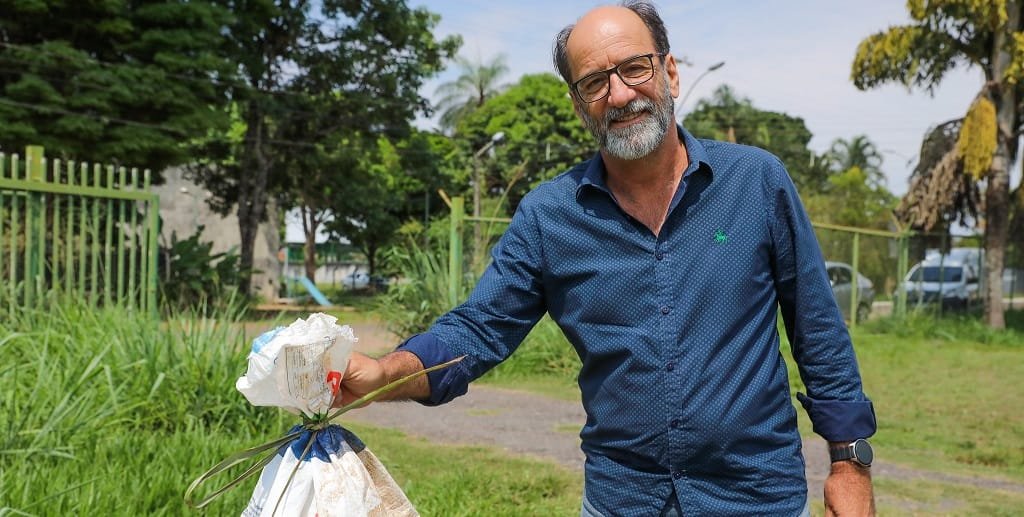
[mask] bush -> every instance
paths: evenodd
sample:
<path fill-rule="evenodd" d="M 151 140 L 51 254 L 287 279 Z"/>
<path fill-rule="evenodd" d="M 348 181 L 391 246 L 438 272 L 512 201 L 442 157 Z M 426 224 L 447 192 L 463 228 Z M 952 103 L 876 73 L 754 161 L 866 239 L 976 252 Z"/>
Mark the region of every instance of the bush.
<path fill-rule="evenodd" d="M 194 234 L 183 240 L 178 240 L 177 235 L 172 233 L 170 246 L 160 249 L 160 259 L 159 275 L 161 300 L 164 307 L 175 310 L 184 310 L 195 307 L 220 308 L 237 300 L 237 287 L 249 272 L 239 268 L 239 256 L 232 252 L 212 253 L 213 243 L 199 241 L 204 226 L 200 226 Z"/>

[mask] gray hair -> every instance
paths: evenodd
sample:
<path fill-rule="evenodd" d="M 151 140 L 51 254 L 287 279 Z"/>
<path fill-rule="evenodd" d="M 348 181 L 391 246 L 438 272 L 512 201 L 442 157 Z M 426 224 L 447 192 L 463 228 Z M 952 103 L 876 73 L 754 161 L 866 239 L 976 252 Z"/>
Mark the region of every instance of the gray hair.
<path fill-rule="evenodd" d="M 619 5 L 632 11 L 642 20 L 648 29 L 655 45 L 656 52 L 663 55 L 669 53 L 670 49 L 667 33 L 663 21 L 652 3 L 641 0 L 624 0 Z M 568 61 L 567 48 L 567 41 L 576 24 L 570 24 L 564 28 L 556 35 L 553 52 L 553 61 L 556 69 L 566 83 L 571 85 L 572 77 Z"/>

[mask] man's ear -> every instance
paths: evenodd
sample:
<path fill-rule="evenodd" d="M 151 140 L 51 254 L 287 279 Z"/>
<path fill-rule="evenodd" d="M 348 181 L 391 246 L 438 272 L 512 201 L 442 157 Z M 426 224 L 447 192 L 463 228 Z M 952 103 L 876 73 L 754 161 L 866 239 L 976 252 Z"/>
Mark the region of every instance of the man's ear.
<path fill-rule="evenodd" d="M 664 65 L 666 72 L 668 75 L 670 90 L 673 98 L 678 98 L 680 91 L 680 86 L 679 72 L 673 54 L 669 53 L 664 56 Z"/>

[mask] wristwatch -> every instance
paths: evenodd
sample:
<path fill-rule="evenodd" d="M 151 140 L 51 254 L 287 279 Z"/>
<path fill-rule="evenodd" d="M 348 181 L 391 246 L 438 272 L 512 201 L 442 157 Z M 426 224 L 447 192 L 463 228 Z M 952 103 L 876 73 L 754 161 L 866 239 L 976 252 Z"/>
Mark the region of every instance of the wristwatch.
<path fill-rule="evenodd" d="M 873 460 L 873 451 L 869 442 L 864 439 L 858 439 L 848 444 L 840 447 L 829 447 L 831 460 L 834 464 L 834 462 L 850 460 L 863 467 L 870 467 Z"/>

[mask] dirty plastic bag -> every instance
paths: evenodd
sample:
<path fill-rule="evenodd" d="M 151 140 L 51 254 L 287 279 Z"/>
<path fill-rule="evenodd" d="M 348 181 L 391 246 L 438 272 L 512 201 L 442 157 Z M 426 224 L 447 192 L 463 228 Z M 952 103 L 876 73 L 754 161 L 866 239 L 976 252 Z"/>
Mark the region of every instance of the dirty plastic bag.
<path fill-rule="evenodd" d="M 338 425 L 324 425 L 356 339 L 350 327 L 337 325 L 334 317 L 317 312 L 305 320 L 299 319 L 287 327 L 280 327 L 256 337 L 249 355 L 247 373 L 236 381 L 236 387 L 253 405 L 281 407 L 306 418 L 307 424 L 295 426 L 288 434 L 297 436 L 282 447 L 264 468 L 243 516 L 294 516 L 298 517 L 357 516 L 418 516 L 417 512 L 376 456 L 351 432 Z"/>
<path fill-rule="evenodd" d="M 311 417 L 324 414 L 329 410 L 342 375 L 345 370 L 356 339 L 349 325 L 336 325 L 337 318 L 321 313 L 309 315 L 307 320 L 298 319 L 288 327 L 280 327 L 262 334 L 254 340 L 248 359 L 248 370 L 236 383 L 236 387 L 252 405 L 281 407 L 293 413 Z"/>

